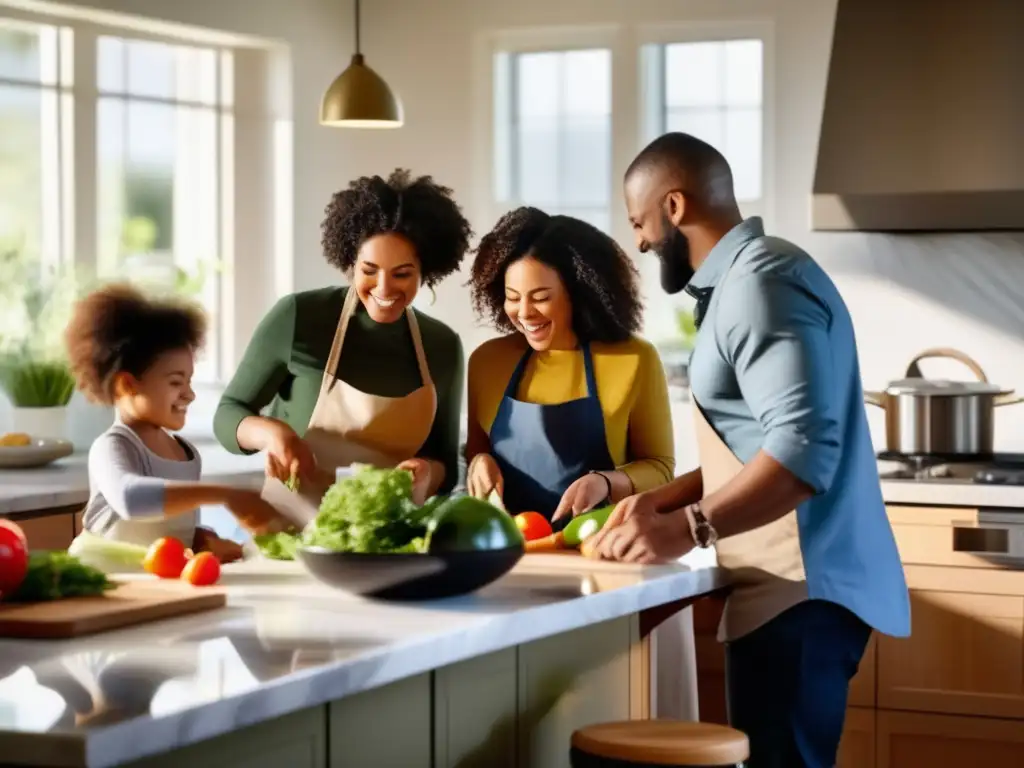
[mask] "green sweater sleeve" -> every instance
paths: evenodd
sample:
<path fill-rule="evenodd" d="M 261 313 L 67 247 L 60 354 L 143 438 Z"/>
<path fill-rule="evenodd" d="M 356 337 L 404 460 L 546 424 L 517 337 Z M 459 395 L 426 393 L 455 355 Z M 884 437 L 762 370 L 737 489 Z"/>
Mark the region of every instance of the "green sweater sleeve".
<path fill-rule="evenodd" d="M 464 353 L 461 341 L 455 333 L 443 326 L 445 333 L 436 342 L 436 350 L 428 350 L 428 362 L 437 392 L 437 409 L 432 429 L 418 455 L 421 458 L 428 458 L 442 463 L 445 468 L 445 477 L 438 490 L 442 494 L 451 493 L 458 480 L 458 457 L 464 381 Z M 425 337 L 425 347 L 429 343 Z"/>
<path fill-rule="evenodd" d="M 253 453 L 242 449 L 237 440 L 237 428 L 244 418 L 258 415 L 262 409 L 272 401 L 289 374 L 288 370 L 295 329 L 295 296 L 288 296 L 279 300 L 258 326 L 235 373 L 220 399 L 214 418 L 214 433 L 219 443 L 232 453 Z"/>

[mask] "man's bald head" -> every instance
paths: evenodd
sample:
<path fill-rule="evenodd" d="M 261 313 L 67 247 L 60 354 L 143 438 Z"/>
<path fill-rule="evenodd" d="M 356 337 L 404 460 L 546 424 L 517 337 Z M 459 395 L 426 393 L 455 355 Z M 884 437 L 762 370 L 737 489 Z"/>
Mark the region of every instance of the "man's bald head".
<path fill-rule="evenodd" d="M 734 194 L 732 173 L 726 158 L 710 144 L 687 133 L 675 132 L 662 135 L 646 146 L 637 156 L 626 171 L 625 180 L 628 188 L 634 182 L 652 192 L 657 189 L 682 191 L 697 207 L 709 213 L 734 211 L 737 207 Z"/>
<path fill-rule="evenodd" d="M 641 252 L 653 251 L 661 263 L 661 284 L 668 293 L 675 293 L 684 288 L 715 242 L 742 219 L 734 196 L 732 175 L 727 161 L 719 151 L 706 142 L 685 133 L 668 133 L 651 142 L 631 163 L 625 175 L 625 202 L 634 237 Z"/>

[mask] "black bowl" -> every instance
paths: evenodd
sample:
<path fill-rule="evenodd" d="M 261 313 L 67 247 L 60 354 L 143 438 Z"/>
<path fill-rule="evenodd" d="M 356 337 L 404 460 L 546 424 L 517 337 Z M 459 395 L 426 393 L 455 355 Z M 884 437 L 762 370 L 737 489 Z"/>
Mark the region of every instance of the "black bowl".
<path fill-rule="evenodd" d="M 511 570 L 524 554 L 522 545 L 501 549 L 474 551 L 458 551 L 421 554 L 415 553 L 377 554 L 335 552 L 316 547 L 299 548 L 295 556 L 313 576 L 323 583 L 348 593 L 379 600 L 398 601 L 434 600 L 471 593 L 493 582 Z"/>

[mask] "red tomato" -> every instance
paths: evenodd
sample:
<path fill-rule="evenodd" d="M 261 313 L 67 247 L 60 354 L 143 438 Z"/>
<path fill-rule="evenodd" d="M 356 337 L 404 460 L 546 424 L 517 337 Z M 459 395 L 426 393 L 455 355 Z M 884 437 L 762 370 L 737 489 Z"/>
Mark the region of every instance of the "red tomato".
<path fill-rule="evenodd" d="M 13 592 L 19 587 L 27 572 L 28 562 L 27 540 L 21 528 L 11 521 L 0 519 L 0 599 Z"/>
<path fill-rule="evenodd" d="M 219 580 L 221 569 L 218 559 L 211 552 L 200 552 L 191 559 L 185 566 L 180 577 L 195 586 L 204 586 L 213 585 Z"/>
<path fill-rule="evenodd" d="M 552 527 L 545 517 L 536 512 L 530 511 L 518 514 L 514 518 L 518 528 L 522 533 L 525 539 L 529 541 L 545 537 L 551 535 L 553 531 Z"/>
<path fill-rule="evenodd" d="M 178 578 L 185 567 L 189 556 L 185 547 L 178 539 L 171 537 L 165 537 L 157 540 L 150 546 L 144 559 L 143 565 L 146 571 L 161 578 Z"/>

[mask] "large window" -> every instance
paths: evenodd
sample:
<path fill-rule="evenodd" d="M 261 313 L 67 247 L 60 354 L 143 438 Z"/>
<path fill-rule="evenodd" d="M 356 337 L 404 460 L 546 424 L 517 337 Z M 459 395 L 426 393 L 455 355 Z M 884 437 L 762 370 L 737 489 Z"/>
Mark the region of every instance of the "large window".
<path fill-rule="evenodd" d="M 611 51 L 606 49 L 572 50 L 497 54 L 495 61 L 496 122 L 496 162 L 497 200 L 508 205 L 529 204 L 553 213 L 570 215 L 586 220 L 607 232 L 611 226 Z"/>
<path fill-rule="evenodd" d="M 174 268 L 175 283 L 191 285 L 199 293 L 215 328 L 220 310 L 220 287 L 218 264 L 225 223 L 220 204 L 224 185 L 230 182 L 220 173 L 222 146 L 231 144 L 230 83 L 232 56 L 230 51 L 103 36 L 97 38 L 97 123 L 98 241 L 98 264 L 103 275 L 155 267 Z M 217 379 L 218 335 L 212 334 L 197 374 L 202 379 Z"/>
<path fill-rule="evenodd" d="M 728 39 L 724 40 L 702 40 L 647 46 L 644 51 L 648 95 L 651 101 L 646 132 L 649 138 L 665 132 L 679 131 L 691 134 L 710 143 L 725 155 L 732 169 L 737 198 L 746 213 L 759 213 L 764 194 L 763 70 L 764 48 L 762 39 Z"/>
<path fill-rule="evenodd" d="M 54 26 L 37 25 L 0 18 L 0 251 L 16 250 L 35 263 L 55 266 L 63 260 L 68 250 L 66 218 L 71 202 L 64 172 L 70 161 L 66 155 L 69 145 L 72 104 L 72 70 L 70 66 L 70 31 Z"/>
<path fill-rule="evenodd" d="M 142 277 L 200 301 L 209 315 L 209 339 L 196 371 L 198 382 L 216 384 L 230 371 L 259 312 L 275 298 L 274 277 L 290 245 L 283 241 L 292 212 L 273 190 L 290 184 L 280 157 L 292 151 L 289 142 L 276 140 L 290 120 L 290 107 L 269 85 L 280 51 L 254 40 L 240 48 L 219 44 L 216 33 L 197 29 L 194 39 L 184 30 L 165 33 L 61 18 L 10 11 L 0 18 L 0 254 L 14 252 L 42 267 L 66 267 L 103 278 Z M 238 233 L 244 238 L 245 269 L 233 263 Z M 236 182 L 247 194 L 235 198 Z"/>

